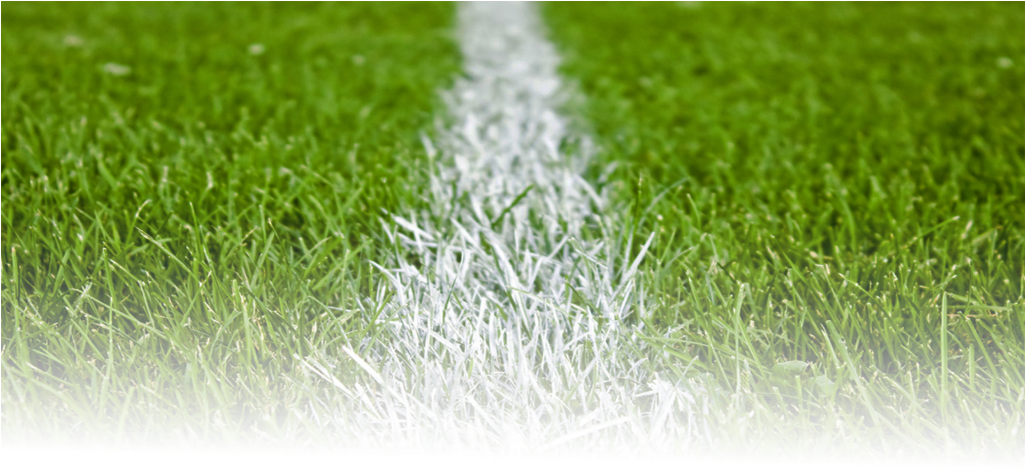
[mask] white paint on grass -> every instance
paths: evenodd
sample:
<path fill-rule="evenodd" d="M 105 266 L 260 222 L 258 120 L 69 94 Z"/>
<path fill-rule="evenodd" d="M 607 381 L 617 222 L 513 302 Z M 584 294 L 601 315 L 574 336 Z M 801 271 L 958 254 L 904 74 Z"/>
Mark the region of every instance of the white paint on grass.
<path fill-rule="evenodd" d="M 684 446 L 707 435 L 699 388 L 680 379 L 685 364 L 675 363 L 637 338 L 635 329 L 621 321 L 637 307 L 635 275 L 648 243 L 633 260 L 622 258 L 631 248 L 608 210 L 608 197 L 581 177 L 593 154 L 591 142 L 558 113 L 569 95 L 556 71 L 560 61 L 554 48 L 545 38 L 533 4 L 486 3 L 459 5 L 460 38 L 466 74 L 444 97 L 451 117 L 449 126 L 438 131 L 437 144 L 424 140 L 436 168 L 426 192 L 431 207 L 385 224 L 395 248 L 395 257 L 380 267 L 390 284 L 365 304 L 365 316 L 377 312 L 381 333 L 345 350 L 345 358 L 318 356 L 308 361 L 309 370 L 334 384 L 346 399 L 328 418 L 360 445 L 491 448 L 497 450 L 560 448 L 642 449 Z M 361 370 L 354 382 L 336 378 Z"/>

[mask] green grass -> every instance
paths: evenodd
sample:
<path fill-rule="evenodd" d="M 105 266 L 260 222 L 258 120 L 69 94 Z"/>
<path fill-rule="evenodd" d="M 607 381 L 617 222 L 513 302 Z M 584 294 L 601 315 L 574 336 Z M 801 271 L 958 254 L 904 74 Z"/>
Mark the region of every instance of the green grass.
<path fill-rule="evenodd" d="M 358 294 L 376 291 L 367 260 L 378 259 L 381 214 L 415 203 L 412 186 L 423 151 L 418 138 L 438 113 L 437 90 L 446 88 L 459 69 L 459 54 L 451 38 L 453 7 L 447 4 L 73 4 L 6 3 L 2 15 L 2 272 L 2 422 L 8 437 L 151 438 L 174 429 L 180 439 L 204 441 L 325 434 L 325 429 L 291 413 L 315 400 L 315 386 L 297 368 L 297 359 L 312 350 L 331 350 L 347 330 L 351 334 L 365 321 L 346 312 Z"/>
<path fill-rule="evenodd" d="M 578 82 L 586 98 L 581 110 L 602 147 L 602 163 L 619 163 L 614 185 L 636 239 L 658 234 L 647 260 L 638 311 L 651 341 L 712 390 L 709 429 L 718 445 L 752 448 L 995 454 L 1025 450 L 1025 43 L 1018 39 L 1025 19 L 1022 5 L 674 4 L 546 5 L 550 36 L 564 52 L 566 77 Z M 379 292 L 368 262 L 388 259 L 380 217 L 416 205 L 425 160 L 418 138 L 441 112 L 436 96 L 460 72 L 450 4 L 64 4 L 6 3 L 2 19 L 2 236 L 0 418 L 9 438 L 174 439 L 187 442 L 332 442 L 343 422 L 318 419 L 344 402 L 299 359 L 314 356 L 347 358 L 340 346 L 379 332 L 356 297 Z"/>
<path fill-rule="evenodd" d="M 711 431 L 723 445 L 777 449 L 805 448 L 918 452 L 940 448 L 979 455 L 1025 450 L 1025 137 L 1025 44 L 1020 39 L 1025 13 L 1022 4 L 704 4 L 671 4 L 549 4 L 545 10 L 551 36 L 563 51 L 565 74 L 580 84 L 587 101 L 584 110 L 603 149 L 602 158 L 622 165 L 617 185 L 638 238 L 657 231 L 656 250 L 648 259 L 646 323 L 669 336 L 651 338 L 719 391 L 714 397 Z"/>

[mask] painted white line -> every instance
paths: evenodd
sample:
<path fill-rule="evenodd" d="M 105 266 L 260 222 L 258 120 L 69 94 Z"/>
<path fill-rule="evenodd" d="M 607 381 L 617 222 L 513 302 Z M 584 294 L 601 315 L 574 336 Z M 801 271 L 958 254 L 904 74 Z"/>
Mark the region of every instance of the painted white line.
<path fill-rule="evenodd" d="M 450 113 L 451 125 L 438 131 L 437 146 L 425 138 L 425 146 L 437 167 L 427 190 L 432 206 L 423 212 L 396 218 L 386 229 L 397 247 L 397 256 L 382 269 L 391 283 L 366 309 L 383 308 L 380 324 L 386 333 L 346 351 L 348 358 L 313 356 L 318 377 L 331 370 L 366 371 L 368 377 L 348 388 L 357 396 L 347 396 L 347 410 L 335 410 L 340 428 L 350 430 L 354 445 L 435 446 L 506 450 L 619 448 L 632 451 L 662 447 L 681 448 L 705 436 L 700 387 L 673 376 L 663 355 L 652 351 L 621 321 L 632 311 L 636 269 L 651 239 L 634 259 L 623 259 L 615 240 L 615 219 L 605 213 L 609 200 L 581 177 L 593 153 L 591 142 L 558 113 L 569 95 L 558 74 L 559 59 L 554 46 L 545 40 L 534 4 L 519 3 L 459 4 L 460 37 L 466 74 L 444 97 Z"/>

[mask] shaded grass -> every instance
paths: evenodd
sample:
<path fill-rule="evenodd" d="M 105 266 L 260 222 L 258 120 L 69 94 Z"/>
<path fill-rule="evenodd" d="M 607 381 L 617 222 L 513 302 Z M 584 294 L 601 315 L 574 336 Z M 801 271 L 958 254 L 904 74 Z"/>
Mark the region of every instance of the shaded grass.
<path fill-rule="evenodd" d="M 381 214 L 415 202 L 408 182 L 422 155 L 418 135 L 433 119 L 437 89 L 447 87 L 460 62 L 450 36 L 450 4 L 6 4 L 3 11 L 2 262 L 3 425 L 20 435 L 149 437 L 174 430 L 186 441 L 326 433 L 295 413 L 314 398 L 295 360 L 313 349 L 326 350 L 370 320 L 351 315 L 358 295 L 377 291 L 366 260 L 377 258 Z"/>
<path fill-rule="evenodd" d="M 1025 15 L 1022 5 L 908 5 L 550 4 L 546 8 L 552 36 L 564 52 L 566 74 L 578 81 L 588 100 L 585 108 L 607 161 L 621 164 L 617 191 L 630 207 L 635 239 L 657 232 L 656 247 L 646 263 L 648 297 L 637 310 L 655 332 L 650 339 L 719 389 L 711 430 L 724 445 L 774 448 L 794 446 L 912 452 L 941 448 L 978 454 L 1021 451 L 1025 437 L 1025 282 L 1025 225 L 1025 49 L 1018 37 Z"/>

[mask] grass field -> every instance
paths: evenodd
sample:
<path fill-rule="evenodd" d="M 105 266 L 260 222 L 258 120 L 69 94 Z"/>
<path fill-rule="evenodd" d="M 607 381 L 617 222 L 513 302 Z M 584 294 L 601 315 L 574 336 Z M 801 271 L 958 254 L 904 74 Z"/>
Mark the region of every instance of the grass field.
<path fill-rule="evenodd" d="M 1025 46 L 1016 36 L 1025 18 L 1022 5 L 715 4 L 603 5 L 551 4 L 546 9 L 553 38 L 565 50 L 565 73 L 578 81 L 588 100 L 584 110 L 602 144 L 606 161 L 620 163 L 619 193 L 629 201 L 637 234 L 657 232 L 656 251 L 648 260 L 648 321 L 673 335 L 656 338 L 693 370 L 708 374 L 721 386 L 714 429 L 721 439 L 766 444 L 838 445 L 909 451 L 951 445 L 977 451 L 1023 449 L 1022 427 L 1025 422 L 1025 289 Z"/>
<path fill-rule="evenodd" d="M 991 455 L 1025 450 L 1025 120 L 1025 7 L 1019 4 L 661 4 L 549 4 L 542 7 L 550 38 L 563 54 L 563 73 L 584 96 L 565 111 L 582 119 L 601 148 L 590 180 L 611 189 L 635 240 L 656 236 L 643 262 L 632 323 L 649 344 L 675 360 L 675 372 L 700 382 L 710 391 L 707 440 L 713 448 L 796 449 Z M 2 423 L 9 439 L 175 439 L 182 442 L 330 442 L 338 430 L 319 420 L 336 391 L 302 366 L 310 355 L 345 357 L 342 348 L 381 333 L 361 302 L 381 290 L 382 276 L 371 266 L 392 256 L 382 225 L 389 215 L 421 206 L 428 163 L 420 139 L 445 112 L 437 94 L 461 74 L 453 4 L 126 4 L 70 5 L 6 3 L 3 8 L 2 123 Z M 608 180 L 600 176 L 607 164 L 618 165 Z"/>
<path fill-rule="evenodd" d="M 338 340 L 335 328 L 356 328 L 341 312 L 375 282 L 368 272 L 382 212 L 411 202 L 409 179 L 423 154 L 419 134 L 436 115 L 437 90 L 446 87 L 459 69 L 460 58 L 451 37 L 451 4 L 269 5 L 265 4 L 103 5 L 4 4 L 3 13 L 3 419 L 5 429 L 61 435 L 139 435 L 175 428 L 185 439 L 230 439 L 257 432 L 291 433 L 300 387 L 279 378 L 295 371 L 293 358 Z M 282 422 L 261 419 L 279 412 Z"/>

